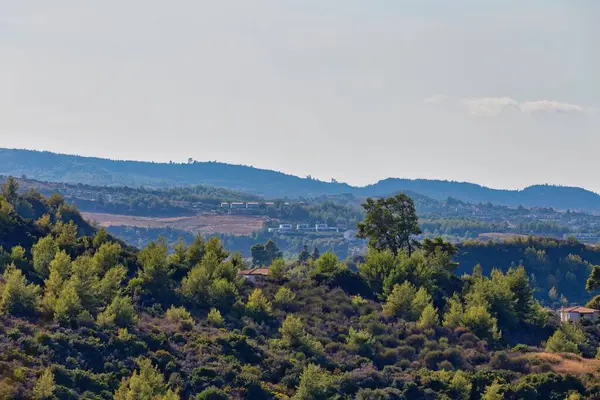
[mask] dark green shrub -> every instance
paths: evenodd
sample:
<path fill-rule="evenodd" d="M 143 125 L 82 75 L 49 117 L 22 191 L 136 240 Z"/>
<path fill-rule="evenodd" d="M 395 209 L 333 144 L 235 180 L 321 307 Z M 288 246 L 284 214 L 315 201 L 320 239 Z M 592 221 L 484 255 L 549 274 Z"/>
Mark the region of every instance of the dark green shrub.
<path fill-rule="evenodd" d="M 228 400 L 229 397 L 227 395 L 224 391 L 213 386 L 210 387 L 204 390 L 196 396 L 196 400 Z"/>

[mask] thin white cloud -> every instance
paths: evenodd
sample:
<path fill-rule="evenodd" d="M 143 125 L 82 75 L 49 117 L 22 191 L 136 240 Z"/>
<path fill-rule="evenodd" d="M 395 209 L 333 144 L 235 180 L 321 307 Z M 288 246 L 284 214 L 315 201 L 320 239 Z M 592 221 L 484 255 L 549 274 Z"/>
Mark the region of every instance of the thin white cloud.
<path fill-rule="evenodd" d="M 496 116 L 504 112 L 515 110 L 519 108 L 519 103 L 511 98 L 505 97 L 500 98 L 486 98 L 464 99 L 462 100 L 466 106 L 470 114 L 474 115 L 491 116 Z"/>
<path fill-rule="evenodd" d="M 520 102 L 509 97 L 492 97 L 470 98 L 455 98 L 442 94 L 437 94 L 425 99 L 425 103 L 446 106 L 459 109 L 467 112 L 472 115 L 479 116 L 494 117 L 504 113 L 517 112 L 530 115 L 539 114 L 588 114 L 593 113 L 596 109 L 574 104 L 564 103 L 551 100 L 546 100 L 528 101 Z"/>
<path fill-rule="evenodd" d="M 525 113 L 533 114 L 538 113 L 550 113 L 573 114 L 589 113 L 593 111 L 593 109 L 580 106 L 581 105 L 570 104 L 547 100 L 541 100 L 539 101 L 534 101 L 526 102 L 521 104 L 521 110 Z"/>

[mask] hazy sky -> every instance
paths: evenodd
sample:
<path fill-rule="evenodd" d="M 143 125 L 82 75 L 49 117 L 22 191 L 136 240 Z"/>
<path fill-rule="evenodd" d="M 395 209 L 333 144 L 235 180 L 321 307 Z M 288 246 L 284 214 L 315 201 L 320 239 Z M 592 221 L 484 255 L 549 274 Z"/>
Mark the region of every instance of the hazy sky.
<path fill-rule="evenodd" d="M 583 186 L 600 192 L 600 1 L 480 1 L 318 0 L 162 1 L 0 0 L 0 146 L 37 149 L 114 158 L 164 161 L 213 160 L 249 165 L 363 185 L 386 177 L 435 178 L 472 181 L 494 187 L 519 188 L 536 182 Z"/>

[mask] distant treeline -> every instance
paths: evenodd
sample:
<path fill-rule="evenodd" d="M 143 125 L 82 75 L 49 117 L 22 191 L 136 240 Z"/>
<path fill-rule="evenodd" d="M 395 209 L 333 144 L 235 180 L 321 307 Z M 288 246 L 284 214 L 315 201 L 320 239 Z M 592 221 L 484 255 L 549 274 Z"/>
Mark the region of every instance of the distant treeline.
<path fill-rule="evenodd" d="M 581 188 L 541 185 L 530 186 L 522 190 L 507 190 L 493 189 L 471 183 L 450 181 L 390 178 L 365 187 L 355 187 L 335 181 L 325 182 L 308 177 L 302 178 L 275 171 L 259 169 L 254 167 L 213 162 L 198 162 L 190 159 L 188 163 L 161 163 L 112 160 L 25 150 L 0 149 L 0 174 L 18 176 L 25 175 L 38 179 L 56 182 L 81 183 L 100 185 L 137 187 L 143 185 L 158 187 L 169 187 L 187 185 L 210 185 L 245 191 L 256 192 L 272 198 L 349 194 L 360 196 L 385 196 L 400 192 L 418 193 L 442 201 L 450 197 L 473 203 L 490 203 L 514 206 L 536 206 L 562 209 L 600 211 L 600 195 Z"/>

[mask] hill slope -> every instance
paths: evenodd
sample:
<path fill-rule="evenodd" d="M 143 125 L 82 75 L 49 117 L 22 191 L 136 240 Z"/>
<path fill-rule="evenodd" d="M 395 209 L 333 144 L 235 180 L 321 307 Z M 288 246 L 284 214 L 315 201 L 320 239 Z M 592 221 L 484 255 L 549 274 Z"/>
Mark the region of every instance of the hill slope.
<path fill-rule="evenodd" d="M 25 150 L 0 149 L 0 174 L 17 176 L 26 175 L 32 178 L 56 182 L 77 183 L 114 186 L 146 186 L 163 187 L 182 185 L 211 185 L 257 193 L 272 197 L 288 197 L 329 195 L 350 193 L 361 196 L 381 196 L 403 191 L 410 191 L 441 200 L 451 197 L 474 203 L 483 202 L 514 206 L 538 206 L 591 211 L 600 211 L 600 195 L 582 188 L 536 185 L 520 190 L 509 190 L 493 189 L 471 183 L 435 180 L 389 178 L 365 187 L 354 187 L 347 184 L 325 182 L 252 167 L 214 162 L 196 162 L 188 164 L 121 161 Z"/>
<path fill-rule="evenodd" d="M 485 203 L 490 202 L 496 204 L 512 206 L 525 206 L 529 207 L 536 206 L 564 209 L 595 211 L 600 210 L 600 195 L 582 188 L 547 185 L 533 185 L 521 190 L 510 190 L 494 189 L 472 183 L 449 181 L 418 179 L 413 180 L 409 179 L 389 178 L 363 188 L 359 190 L 362 194 L 372 196 L 381 196 L 400 191 L 412 191 L 439 200 L 443 200 L 452 197 L 473 203 Z"/>
<path fill-rule="evenodd" d="M 120 161 L 97 158 L 24 150 L 0 149 L 0 174 L 18 176 L 22 175 L 41 180 L 70 183 L 82 183 L 94 185 L 149 186 L 161 187 L 204 184 L 261 193 L 275 196 L 316 194 L 349 192 L 350 186 L 343 184 L 334 184 L 287 175 L 279 172 L 238 165 L 234 165 L 216 162 L 196 162 L 189 164 L 141 162 L 135 161 Z"/>
<path fill-rule="evenodd" d="M 161 240 L 139 250 L 122 246 L 103 231 L 79 224 L 79 213 L 56 195 L 45 198 L 31 191 L 19 196 L 11 183 L 0 192 L 0 233 L 13 231 L 0 254 L 0 399 L 151 399 L 158 400 L 241 399 L 490 399 L 489 393 L 499 393 L 506 400 L 526 399 L 599 398 L 597 361 L 593 360 L 600 342 L 597 326 L 588 321 L 561 325 L 534 301 L 530 280 L 522 267 L 492 274 L 491 279 L 480 274 L 458 276 L 450 253 L 428 246 L 428 250 L 419 250 L 411 256 L 372 252 L 355 273 L 328 252 L 313 260 L 288 264 L 277 261 L 270 266 L 268 277 L 254 282 L 241 278 L 248 267 L 238 255 L 227 252 L 218 239 L 197 239 L 189 246 L 180 243 L 171 254 Z"/>

